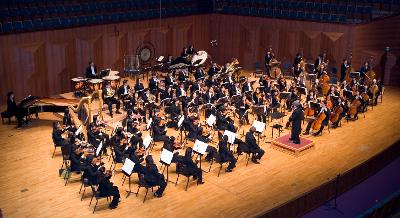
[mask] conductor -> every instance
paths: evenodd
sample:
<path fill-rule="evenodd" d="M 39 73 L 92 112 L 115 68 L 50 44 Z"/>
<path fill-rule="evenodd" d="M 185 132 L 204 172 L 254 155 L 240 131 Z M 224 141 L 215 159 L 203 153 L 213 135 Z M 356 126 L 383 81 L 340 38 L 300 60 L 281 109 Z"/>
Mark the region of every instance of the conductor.
<path fill-rule="evenodd" d="M 293 105 L 293 110 L 292 114 L 289 119 L 290 123 L 291 121 L 292 123 L 291 137 L 288 139 L 294 142 L 292 143 L 299 144 L 300 144 L 300 140 L 299 136 L 301 132 L 301 123 L 304 118 L 304 115 L 303 110 L 298 100 L 297 100 L 293 102 L 292 107 Z"/>

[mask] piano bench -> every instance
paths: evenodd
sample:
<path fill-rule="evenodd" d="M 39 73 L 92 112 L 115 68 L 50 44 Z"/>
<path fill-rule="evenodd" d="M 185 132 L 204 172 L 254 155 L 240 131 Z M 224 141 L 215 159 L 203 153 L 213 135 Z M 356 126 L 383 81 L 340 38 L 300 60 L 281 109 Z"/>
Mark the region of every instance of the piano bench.
<path fill-rule="evenodd" d="M 8 111 L 3 111 L 2 113 L 1 111 L 2 124 L 4 124 L 4 119 L 8 119 L 8 124 L 12 123 L 11 122 L 11 118 L 15 115 L 10 115 L 6 112 Z"/>

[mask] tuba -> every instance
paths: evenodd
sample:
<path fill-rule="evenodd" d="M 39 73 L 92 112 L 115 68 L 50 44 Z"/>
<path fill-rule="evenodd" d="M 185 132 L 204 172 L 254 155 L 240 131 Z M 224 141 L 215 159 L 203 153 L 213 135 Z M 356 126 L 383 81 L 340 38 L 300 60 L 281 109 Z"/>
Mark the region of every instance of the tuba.
<path fill-rule="evenodd" d="M 224 73 L 225 74 L 227 74 L 231 72 L 232 74 L 235 70 L 235 65 L 238 65 L 239 63 L 238 59 L 237 58 L 233 58 L 231 62 L 228 66 Z"/>

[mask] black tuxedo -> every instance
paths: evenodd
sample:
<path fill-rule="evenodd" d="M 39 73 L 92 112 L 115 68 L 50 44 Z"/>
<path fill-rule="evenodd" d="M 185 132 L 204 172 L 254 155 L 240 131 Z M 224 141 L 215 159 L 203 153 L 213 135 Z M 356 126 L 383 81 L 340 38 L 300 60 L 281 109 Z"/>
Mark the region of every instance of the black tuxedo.
<path fill-rule="evenodd" d="M 235 168 L 236 162 L 237 162 L 236 158 L 234 158 L 232 151 L 230 151 L 227 145 L 227 142 L 223 141 L 220 141 L 218 145 L 219 149 L 218 154 L 219 152 L 219 157 L 221 162 L 229 162 L 227 169 L 230 170 L 234 168 Z"/>
<path fill-rule="evenodd" d="M 88 66 L 86 69 L 85 74 L 86 78 L 97 78 L 97 68 L 96 66 L 92 67 L 94 68 L 94 76 L 91 68 L 91 66 Z"/>
<path fill-rule="evenodd" d="M 103 197 L 113 196 L 112 203 L 111 201 L 110 206 L 117 206 L 119 201 L 120 196 L 119 191 L 117 186 L 114 186 L 112 182 L 110 182 L 109 178 L 103 175 L 102 175 L 100 180 L 98 189 L 99 193 L 100 196 Z"/>
<path fill-rule="evenodd" d="M 245 137 L 245 141 L 248 147 L 250 152 L 253 153 L 253 160 L 256 159 L 261 159 L 265 152 L 261 149 L 257 143 L 256 139 L 253 134 L 254 133 L 248 132 L 247 132 Z"/>
<path fill-rule="evenodd" d="M 291 139 L 292 139 L 294 143 L 300 143 L 300 139 L 299 136 L 301 132 L 301 125 L 303 118 L 304 120 L 304 115 L 303 111 L 301 107 L 297 107 L 293 112 L 290 118 L 288 119 L 292 122 Z"/>

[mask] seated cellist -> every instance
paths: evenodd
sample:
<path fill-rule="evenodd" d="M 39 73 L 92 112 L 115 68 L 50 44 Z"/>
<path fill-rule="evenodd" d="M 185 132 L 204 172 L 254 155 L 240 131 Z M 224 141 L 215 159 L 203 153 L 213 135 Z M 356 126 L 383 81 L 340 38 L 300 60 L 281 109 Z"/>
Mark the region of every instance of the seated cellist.
<path fill-rule="evenodd" d="M 319 130 L 317 132 L 313 134 L 315 136 L 321 134 L 325 126 L 329 125 L 329 119 L 330 113 L 326 105 L 327 105 L 327 102 L 325 100 L 320 103 L 321 109 L 316 118 L 317 119 L 311 120 L 309 121 L 307 125 L 306 131 L 302 134 L 307 135 L 308 135 L 310 131 L 310 130 L 312 126 L 314 130 Z"/>

